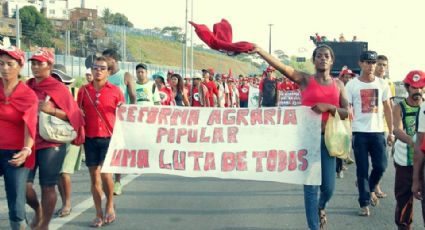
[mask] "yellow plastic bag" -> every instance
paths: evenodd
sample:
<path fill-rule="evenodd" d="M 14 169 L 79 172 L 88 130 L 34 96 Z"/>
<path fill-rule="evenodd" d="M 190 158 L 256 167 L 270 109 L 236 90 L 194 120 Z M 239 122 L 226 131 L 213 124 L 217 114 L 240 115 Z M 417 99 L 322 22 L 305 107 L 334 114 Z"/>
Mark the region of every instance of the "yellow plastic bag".
<path fill-rule="evenodd" d="M 349 155 L 351 151 L 351 140 L 352 134 L 350 121 L 349 119 L 341 120 L 337 111 L 334 116 L 330 113 L 325 129 L 325 144 L 328 150 L 330 156 L 337 157 L 342 159 L 346 159 Z"/>

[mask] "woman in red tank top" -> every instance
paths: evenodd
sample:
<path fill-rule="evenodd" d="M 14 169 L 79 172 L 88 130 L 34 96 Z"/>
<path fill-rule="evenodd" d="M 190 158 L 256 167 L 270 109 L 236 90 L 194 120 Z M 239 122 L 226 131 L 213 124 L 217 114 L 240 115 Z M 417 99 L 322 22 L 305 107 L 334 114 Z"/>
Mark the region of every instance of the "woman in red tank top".
<path fill-rule="evenodd" d="M 266 61 L 277 70 L 294 82 L 299 85 L 302 92 L 302 105 L 307 106 L 311 106 L 311 109 L 317 113 L 322 114 L 322 133 L 324 133 L 324 128 L 330 112 L 333 116 L 337 111 L 342 119 L 348 118 L 348 103 L 344 85 L 340 80 L 332 78 L 330 74 L 331 68 L 335 60 L 335 56 L 332 49 L 328 46 L 324 45 L 319 45 L 313 52 L 312 58 L 316 73 L 313 75 L 303 72 L 298 71 L 291 67 L 284 64 L 258 46 L 254 46 L 252 53 L 257 53 Z M 320 186 L 308 185 L 304 185 L 304 197 L 307 222 L 310 229 L 315 230 L 324 227 L 327 222 L 325 210 L 326 204 L 331 198 L 335 189 L 336 167 L 334 157 L 330 157 L 325 145 L 322 134 L 321 141 L 321 153 L 316 153 L 321 155 L 322 184 Z"/>

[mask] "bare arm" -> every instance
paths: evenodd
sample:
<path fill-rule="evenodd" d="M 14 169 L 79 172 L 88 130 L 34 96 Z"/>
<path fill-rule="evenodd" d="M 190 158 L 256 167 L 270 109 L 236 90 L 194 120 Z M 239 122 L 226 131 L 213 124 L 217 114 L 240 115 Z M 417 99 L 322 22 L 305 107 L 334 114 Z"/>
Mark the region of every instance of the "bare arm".
<path fill-rule="evenodd" d="M 291 80 L 300 85 L 300 87 L 304 87 L 307 83 L 307 80 L 309 76 L 309 74 L 302 72 L 300 72 L 291 67 L 284 64 L 278 59 L 274 57 L 260 47 L 259 47 L 255 45 L 253 52 L 259 54 L 266 62 Z"/>
<path fill-rule="evenodd" d="M 184 88 L 183 91 L 183 103 L 185 106 L 189 106 L 188 92 L 186 88 Z"/>
<path fill-rule="evenodd" d="M 135 84 L 134 80 L 132 76 L 129 72 L 126 72 L 124 78 L 125 83 L 127 87 L 128 95 L 129 93 L 130 104 L 136 104 L 136 99 Z"/>
<path fill-rule="evenodd" d="M 25 148 L 24 148 L 18 152 L 15 155 L 14 153 L 13 159 L 9 160 L 9 164 L 10 164 L 15 167 L 17 167 L 23 164 L 28 156 L 30 155 L 31 151 Z M 32 147 L 34 144 L 34 139 L 31 137 L 27 126 L 25 124 L 24 133 L 24 147 L 27 147 L 32 148 Z"/>
<path fill-rule="evenodd" d="M 387 140 L 388 145 L 392 145 L 394 141 L 393 130 L 393 118 L 392 113 L 391 102 L 389 98 L 388 100 L 384 101 L 383 104 L 384 108 L 384 112 L 385 120 L 387 124 L 389 130 L 389 134 Z"/>
<path fill-rule="evenodd" d="M 403 129 L 402 119 L 401 114 L 401 108 L 399 104 L 396 104 L 393 108 L 393 119 L 394 131 L 393 131 L 396 138 L 405 143 L 413 147 L 414 146 L 414 142 L 412 137 L 406 134 L 406 133 Z"/>
<path fill-rule="evenodd" d="M 421 145 L 423 140 L 424 134 L 424 133 L 419 132 L 418 131 L 414 149 L 413 170 L 413 181 L 412 188 L 413 196 L 417 199 L 421 200 L 423 199 L 422 195 L 423 181 L 423 176 L 422 176 L 424 160 L 424 154 L 421 149 Z"/>

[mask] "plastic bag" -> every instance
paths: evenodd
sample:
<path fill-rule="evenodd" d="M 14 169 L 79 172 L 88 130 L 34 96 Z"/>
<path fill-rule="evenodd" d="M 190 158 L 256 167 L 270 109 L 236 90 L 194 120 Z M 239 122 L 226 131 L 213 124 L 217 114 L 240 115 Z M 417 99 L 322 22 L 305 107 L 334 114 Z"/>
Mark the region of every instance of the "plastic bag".
<path fill-rule="evenodd" d="M 328 150 L 330 156 L 337 157 L 342 159 L 346 159 L 349 155 L 351 151 L 352 144 L 351 143 L 352 133 L 350 121 L 349 119 L 341 120 L 337 111 L 334 116 L 330 115 L 325 128 L 325 134 L 324 138 L 325 140 L 325 144 Z"/>

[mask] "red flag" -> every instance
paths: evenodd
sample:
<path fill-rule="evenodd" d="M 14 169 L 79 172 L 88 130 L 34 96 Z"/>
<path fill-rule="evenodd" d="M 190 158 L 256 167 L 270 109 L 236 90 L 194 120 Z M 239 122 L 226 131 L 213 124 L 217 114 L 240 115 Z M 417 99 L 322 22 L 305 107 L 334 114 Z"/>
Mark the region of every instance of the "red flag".
<path fill-rule="evenodd" d="M 252 43 L 242 41 L 240 42 L 232 43 L 232 28 L 230 24 L 226 19 L 222 19 L 221 22 L 214 24 L 213 29 L 213 33 L 205 24 L 197 24 L 193 22 L 188 22 L 195 27 L 195 31 L 200 39 L 206 43 L 211 49 L 214 49 L 222 52 L 226 52 L 230 55 L 236 55 L 243 52 L 247 52 L 252 51 L 254 47 Z"/>

